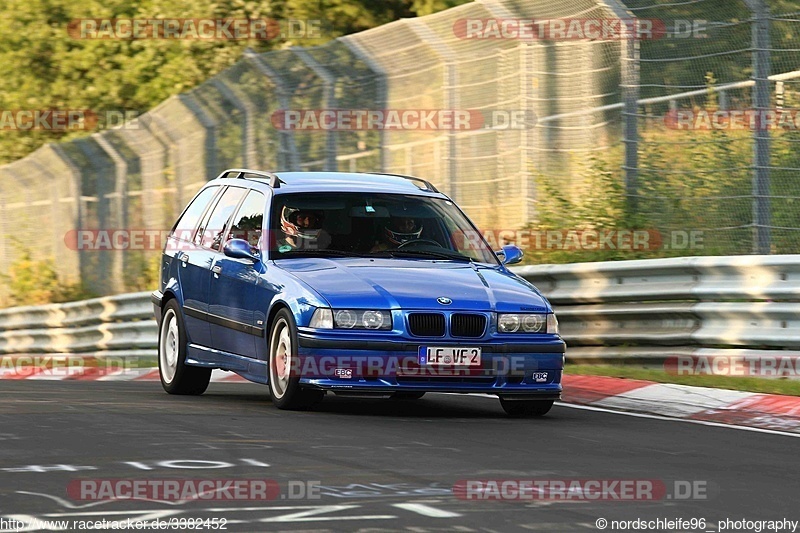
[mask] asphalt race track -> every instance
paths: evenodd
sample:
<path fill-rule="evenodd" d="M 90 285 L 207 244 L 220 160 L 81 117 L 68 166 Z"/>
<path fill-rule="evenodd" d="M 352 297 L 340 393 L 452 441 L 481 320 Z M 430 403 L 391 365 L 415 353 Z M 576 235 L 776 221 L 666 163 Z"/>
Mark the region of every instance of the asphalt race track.
<path fill-rule="evenodd" d="M 717 531 L 717 519 L 798 520 L 800 439 L 790 436 L 558 406 L 544 419 L 517 420 L 506 417 L 496 398 L 433 394 L 416 401 L 328 397 L 314 412 L 281 412 L 272 405 L 266 387 L 250 384 L 213 383 L 202 397 L 170 397 L 155 382 L 0 381 L 0 518 L 24 520 L 128 520 L 225 519 L 226 531 L 597 531 L 596 520 L 707 519 L 706 527 L 660 528 L 664 531 Z M 652 480 L 666 487 L 667 494 L 653 501 L 562 499 L 468 501 L 453 494 L 458 480 L 522 480 Z M 270 500 L 157 501 L 76 499 L 74 487 L 81 480 L 231 480 L 256 479 L 276 481 L 281 493 Z"/>

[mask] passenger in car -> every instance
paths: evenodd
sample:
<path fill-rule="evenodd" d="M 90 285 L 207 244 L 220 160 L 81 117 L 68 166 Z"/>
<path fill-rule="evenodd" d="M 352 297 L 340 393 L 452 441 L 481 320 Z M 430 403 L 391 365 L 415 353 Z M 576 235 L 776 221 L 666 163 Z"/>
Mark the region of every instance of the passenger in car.
<path fill-rule="evenodd" d="M 324 213 L 316 210 L 306 210 L 284 206 L 281 215 L 281 228 L 284 234 L 284 238 L 278 242 L 279 249 L 285 246 L 295 249 L 325 249 L 330 245 L 331 235 L 321 227 L 324 220 Z"/>

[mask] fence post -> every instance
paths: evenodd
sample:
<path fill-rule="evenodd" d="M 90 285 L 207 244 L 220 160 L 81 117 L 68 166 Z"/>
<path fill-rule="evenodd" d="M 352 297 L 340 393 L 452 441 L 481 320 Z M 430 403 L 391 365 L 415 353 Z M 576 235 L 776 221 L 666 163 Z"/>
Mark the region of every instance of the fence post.
<path fill-rule="evenodd" d="M 217 132 L 218 122 L 213 116 L 204 109 L 201 103 L 195 96 L 193 92 L 187 92 L 177 96 L 185 106 L 195 115 L 206 131 L 204 146 L 206 174 L 203 178 L 206 181 L 215 177 L 221 170 L 217 161 Z M 179 191 L 182 198 L 183 191 Z"/>
<path fill-rule="evenodd" d="M 636 17 L 618 0 L 600 0 L 599 2 L 611 10 L 618 18 L 627 23 L 629 30 L 627 37 L 620 40 L 621 77 L 620 84 L 622 91 L 624 106 L 622 114 L 623 120 L 623 142 L 625 149 L 624 172 L 628 214 L 633 214 L 637 211 L 638 197 L 638 110 L 639 88 L 639 69 L 640 49 L 637 34 Z"/>
<path fill-rule="evenodd" d="M 104 134 L 94 133 L 92 137 L 100 148 L 104 151 L 113 162 L 115 170 L 114 181 L 113 206 L 109 218 L 114 220 L 113 224 L 120 228 L 130 229 L 129 224 L 127 206 L 127 190 L 126 181 L 128 170 L 127 163 L 120 153 L 108 140 Z M 113 256 L 112 273 L 120 285 L 124 281 L 125 265 L 128 253 L 119 251 Z"/>
<path fill-rule="evenodd" d="M 446 42 L 435 33 L 421 19 L 406 19 L 409 28 L 441 58 L 444 70 L 443 77 L 444 101 L 444 109 L 455 110 L 459 108 L 460 104 L 458 92 L 458 75 L 456 63 L 456 55 Z M 457 202 L 459 201 L 458 186 L 458 180 L 460 176 L 458 170 L 458 142 L 456 132 L 451 128 L 447 135 L 447 173 L 448 195 Z"/>
<path fill-rule="evenodd" d="M 332 109 L 336 107 L 335 83 L 336 79 L 329 71 L 312 57 L 305 49 L 298 47 L 294 47 L 290 50 L 299 57 L 301 61 L 307 65 L 315 75 L 321 79 L 323 83 L 323 105 L 325 109 Z M 336 171 L 338 167 L 337 154 L 337 130 L 331 129 L 326 134 L 325 163 L 325 171 Z"/>
<path fill-rule="evenodd" d="M 269 79 L 271 83 L 275 86 L 278 100 L 282 110 L 289 110 L 291 107 L 291 92 L 287 85 L 276 70 L 271 67 L 262 59 L 258 53 L 248 48 L 243 54 L 246 60 L 250 62 L 258 71 Z M 299 158 L 293 132 L 292 130 L 282 130 L 279 133 L 281 140 L 279 163 L 284 165 L 287 170 L 300 170 Z"/>
<path fill-rule="evenodd" d="M 242 166 L 245 168 L 256 168 L 255 123 L 255 112 L 253 104 L 239 93 L 235 85 L 230 85 L 220 76 L 211 79 L 210 82 L 222 95 L 227 100 L 242 113 L 243 117 L 242 133 L 243 137 L 242 148 Z"/>
<path fill-rule="evenodd" d="M 770 212 L 770 134 L 768 129 L 763 126 L 763 120 L 759 120 L 754 132 L 753 197 L 753 223 L 755 230 L 753 249 L 754 254 L 769 254 L 771 249 Z M 752 61 L 753 79 L 755 84 L 753 98 L 753 106 L 757 113 L 767 111 L 770 105 L 770 30 L 769 9 L 765 0 L 745 0 L 755 18 L 752 28 L 752 44 L 753 50 Z"/>
<path fill-rule="evenodd" d="M 378 98 L 376 109 L 384 109 L 387 107 L 388 98 L 387 75 L 385 69 L 371 56 L 367 52 L 357 41 L 346 37 L 339 39 L 353 54 L 366 64 L 369 69 L 376 75 Z M 380 129 L 378 133 L 379 139 L 379 167 L 382 172 L 386 171 L 387 160 L 386 137 L 384 129 Z"/>

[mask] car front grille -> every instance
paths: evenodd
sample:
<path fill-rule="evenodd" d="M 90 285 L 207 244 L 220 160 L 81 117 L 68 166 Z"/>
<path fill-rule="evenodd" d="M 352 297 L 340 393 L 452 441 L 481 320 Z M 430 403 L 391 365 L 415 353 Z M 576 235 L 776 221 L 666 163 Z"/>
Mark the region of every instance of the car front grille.
<path fill-rule="evenodd" d="M 443 314 L 439 313 L 409 313 L 408 318 L 410 333 L 415 336 L 426 337 L 442 337 L 445 333 L 445 318 Z"/>
<path fill-rule="evenodd" d="M 483 335 L 486 325 L 486 319 L 485 315 L 477 314 L 453 314 L 451 318 L 451 335 L 454 337 L 477 338 Z"/>

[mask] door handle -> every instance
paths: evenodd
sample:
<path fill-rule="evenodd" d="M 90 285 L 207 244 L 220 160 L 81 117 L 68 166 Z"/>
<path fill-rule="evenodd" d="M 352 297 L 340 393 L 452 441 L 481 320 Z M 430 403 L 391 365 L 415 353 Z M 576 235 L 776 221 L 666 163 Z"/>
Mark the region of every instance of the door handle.
<path fill-rule="evenodd" d="M 219 275 L 222 271 L 222 267 L 218 265 L 214 265 L 211 270 L 212 270 L 213 273 Z"/>

